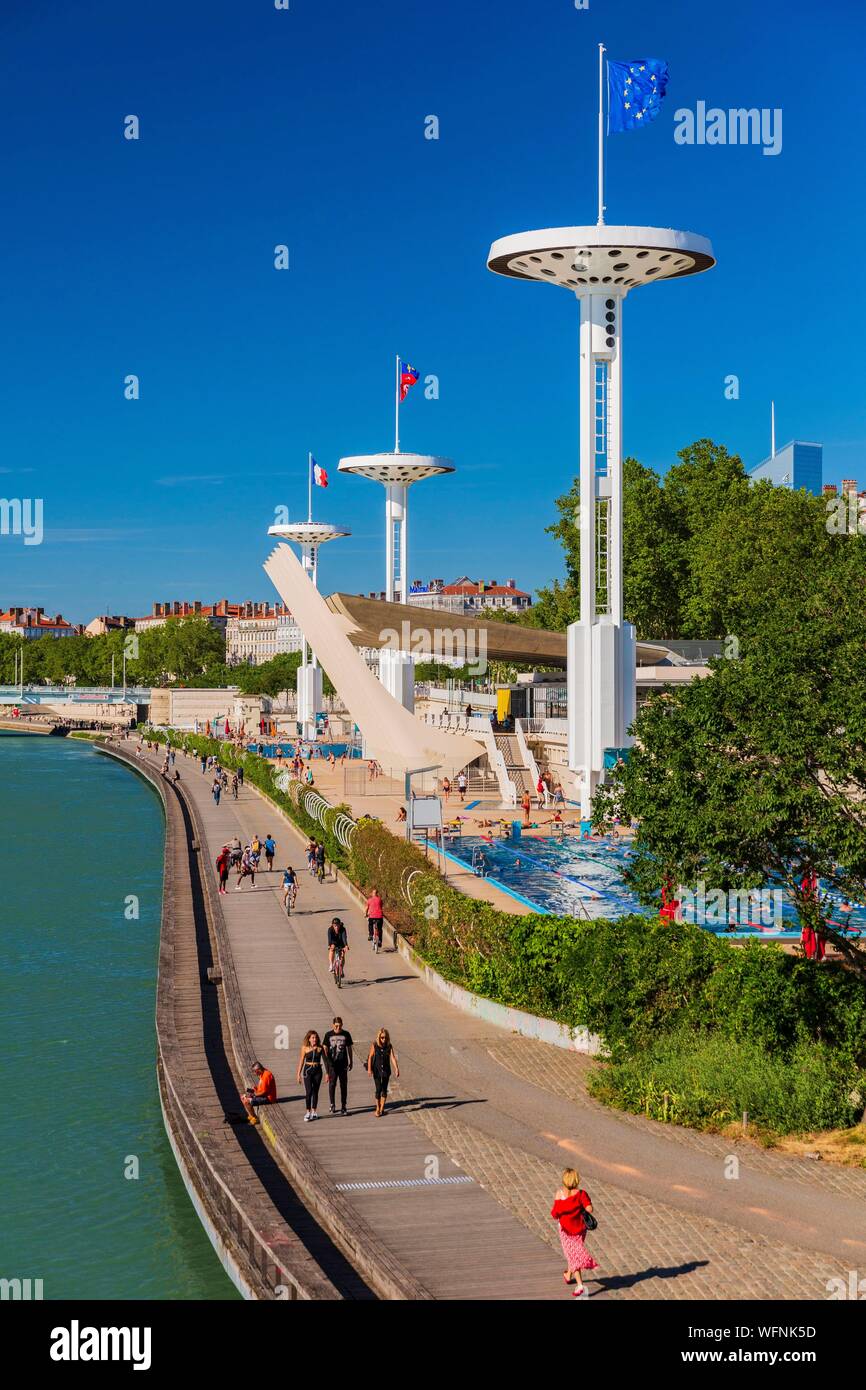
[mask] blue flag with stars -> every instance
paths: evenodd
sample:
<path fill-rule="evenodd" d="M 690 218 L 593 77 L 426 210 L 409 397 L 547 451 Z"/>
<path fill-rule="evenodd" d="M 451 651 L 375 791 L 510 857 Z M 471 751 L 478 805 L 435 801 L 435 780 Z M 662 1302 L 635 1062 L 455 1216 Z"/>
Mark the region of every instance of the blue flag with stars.
<path fill-rule="evenodd" d="M 657 117 L 666 90 L 669 74 L 668 64 L 663 60 L 648 57 L 625 62 L 608 60 L 608 132 L 616 132 L 641 128 Z"/>

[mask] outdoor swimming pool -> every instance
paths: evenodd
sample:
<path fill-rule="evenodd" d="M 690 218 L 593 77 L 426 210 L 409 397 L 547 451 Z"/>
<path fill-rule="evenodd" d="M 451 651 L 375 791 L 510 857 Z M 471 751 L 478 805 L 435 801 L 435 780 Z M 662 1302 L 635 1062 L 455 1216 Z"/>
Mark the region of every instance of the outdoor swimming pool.
<path fill-rule="evenodd" d="M 361 758 L 361 752 L 359 748 L 339 742 L 331 743 L 321 742 L 317 743 L 301 740 L 299 744 L 287 741 L 274 742 L 262 739 L 251 742 L 247 745 L 247 751 L 256 753 L 261 745 L 263 757 L 275 758 L 280 750 L 284 758 L 293 758 L 299 745 L 303 756 L 306 760 L 311 754 L 314 761 L 318 758 L 326 759 L 332 752 L 336 758 L 341 758 L 346 752 L 349 758 Z"/>
<path fill-rule="evenodd" d="M 655 911 L 640 903 L 622 881 L 622 873 L 632 852 L 627 844 L 607 837 L 585 842 L 575 836 L 527 838 L 512 844 L 496 839 L 491 842 L 479 836 L 459 836 L 447 842 L 447 853 L 471 868 L 474 854 L 482 853 L 486 862 L 485 876 L 512 895 L 543 913 L 572 915 L 586 919 L 611 919 L 630 913 L 651 916 Z M 782 902 L 782 926 L 774 925 L 768 916 L 767 924 L 747 925 L 741 920 L 732 930 L 710 921 L 698 923 L 708 931 L 737 938 L 799 939 L 800 926 L 792 903 Z M 866 908 L 858 904 L 850 916 L 850 927 L 866 932 Z"/>

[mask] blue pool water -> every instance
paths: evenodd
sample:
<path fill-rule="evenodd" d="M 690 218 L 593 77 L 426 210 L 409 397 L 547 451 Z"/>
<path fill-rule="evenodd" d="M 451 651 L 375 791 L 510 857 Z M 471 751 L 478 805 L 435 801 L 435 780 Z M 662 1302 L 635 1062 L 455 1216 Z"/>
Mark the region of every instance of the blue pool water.
<path fill-rule="evenodd" d="M 333 752 L 335 758 L 341 758 L 347 751 L 349 758 L 361 758 L 360 749 L 343 743 L 307 743 L 302 741 L 300 745 L 302 756 L 306 759 L 311 754 L 314 761 L 318 757 L 325 759 Z M 285 741 L 277 743 L 262 740 L 261 744 L 263 751 L 262 755 L 267 758 L 275 758 L 279 750 L 285 758 L 294 758 L 298 744 Z M 247 751 L 258 752 L 259 744 L 258 740 L 248 744 Z"/>
<path fill-rule="evenodd" d="M 486 862 L 486 876 L 505 890 L 541 912 L 595 919 L 611 919 L 630 913 L 653 917 L 656 911 L 640 903 L 623 882 L 622 874 L 632 853 L 629 844 L 606 838 L 586 842 L 573 837 L 534 837 L 511 843 L 471 836 L 458 837 L 447 843 L 448 854 L 471 867 L 474 851 L 482 851 Z M 769 924 L 758 926 L 750 925 L 742 918 L 733 931 L 711 922 L 701 923 L 707 930 L 737 938 L 799 939 L 800 929 L 794 908 L 787 900 L 782 907 L 782 927 Z M 849 921 L 854 930 L 866 931 L 866 908 L 857 905 Z"/>

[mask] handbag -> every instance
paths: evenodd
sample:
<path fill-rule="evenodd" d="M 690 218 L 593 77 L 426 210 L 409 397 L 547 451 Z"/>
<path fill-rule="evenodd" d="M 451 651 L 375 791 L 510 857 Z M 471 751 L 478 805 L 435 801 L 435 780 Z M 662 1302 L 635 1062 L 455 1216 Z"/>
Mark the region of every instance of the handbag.
<path fill-rule="evenodd" d="M 598 1223 L 594 1215 L 590 1212 L 582 1204 L 581 1210 L 585 1225 L 587 1231 L 593 1231 L 597 1229 Z"/>

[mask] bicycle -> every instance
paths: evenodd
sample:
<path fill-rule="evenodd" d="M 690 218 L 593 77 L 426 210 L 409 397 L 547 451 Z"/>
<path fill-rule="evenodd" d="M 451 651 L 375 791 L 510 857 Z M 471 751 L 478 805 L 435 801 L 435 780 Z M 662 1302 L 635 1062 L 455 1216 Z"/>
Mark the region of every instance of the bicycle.
<path fill-rule="evenodd" d="M 380 922 L 375 922 L 372 928 L 372 946 L 374 954 L 378 954 L 381 948 L 382 940 L 382 926 Z"/>
<path fill-rule="evenodd" d="M 344 975 L 344 950 L 337 950 L 334 955 L 333 970 L 334 978 L 338 989 L 341 989 Z"/>

